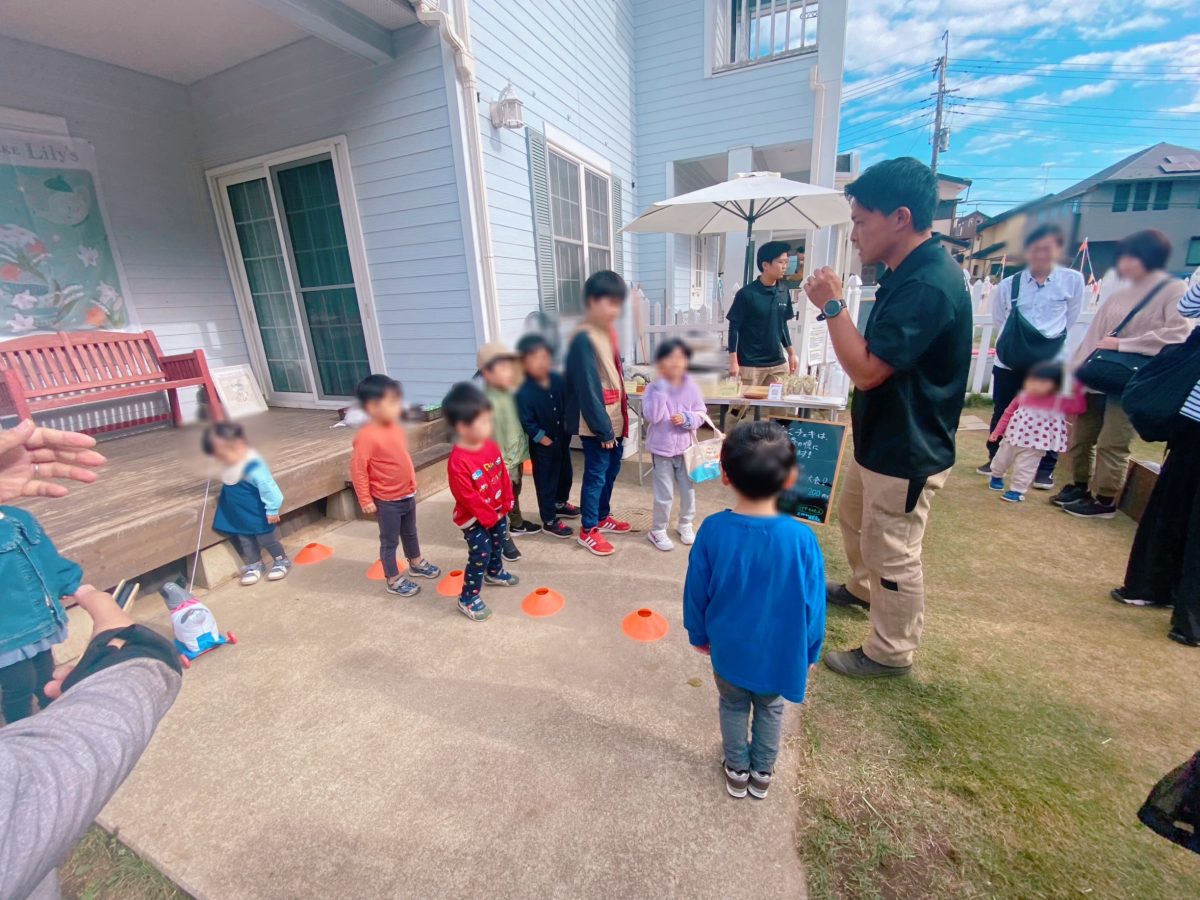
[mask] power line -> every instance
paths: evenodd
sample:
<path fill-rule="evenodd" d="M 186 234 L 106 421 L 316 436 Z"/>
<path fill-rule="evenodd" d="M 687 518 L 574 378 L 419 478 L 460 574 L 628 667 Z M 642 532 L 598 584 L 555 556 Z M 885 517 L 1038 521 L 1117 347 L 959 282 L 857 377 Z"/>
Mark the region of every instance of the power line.
<path fill-rule="evenodd" d="M 1105 71 L 1111 69 L 1142 71 L 1173 71 L 1200 72 L 1200 66 L 1193 64 L 1144 63 L 1074 63 L 1067 61 L 1046 61 L 1034 62 L 1034 65 L 1042 65 L 1059 67 L 1071 71 Z M 955 57 L 954 64 L 963 63 L 1010 66 L 1022 66 L 1026 64 L 1014 60 L 1000 59 Z"/>
<path fill-rule="evenodd" d="M 894 132 L 888 135 L 869 141 L 861 143 L 855 143 L 854 146 L 843 146 L 838 152 L 843 152 L 860 149 L 864 147 L 890 140 L 901 135 L 917 131 L 924 130 L 928 124 L 927 122 L 914 127 Z"/>
<path fill-rule="evenodd" d="M 866 82 L 859 82 L 847 88 L 842 99 L 846 102 L 859 99 L 899 85 L 924 75 L 929 69 L 924 65 L 914 71 L 904 70 L 882 78 Z"/>
<path fill-rule="evenodd" d="M 1116 111 L 1141 113 L 1143 117 L 1166 117 L 1173 121 L 1179 121 L 1179 117 L 1187 114 L 1179 113 L 1148 113 L 1142 108 L 1133 107 L 1091 106 L 1068 103 L 1058 103 L 1019 99 L 1010 99 L 998 97 L 985 98 L 961 96 L 955 99 L 963 101 L 992 103 L 1077 110 L 1096 111 L 1108 113 Z"/>
<path fill-rule="evenodd" d="M 1129 75 L 1106 73 L 1091 74 L 1047 71 L 1041 67 L 1005 69 L 998 68 L 964 67 L 952 63 L 951 67 L 960 74 L 975 75 L 1026 75 L 1031 78 L 1076 81 L 1095 82 L 1098 78 L 1102 80 L 1132 83 L 1145 83 L 1160 79 L 1167 73 L 1155 72 L 1147 72 L 1142 75 Z M 1184 83 L 1194 73 L 1178 73 L 1184 76 L 1174 80 Z M 1200 77 L 1200 71 L 1197 71 L 1194 77 Z"/>
<path fill-rule="evenodd" d="M 1200 127 L 1178 123 L 1142 122 L 1099 119 L 1093 116 L 1077 117 L 1061 113 L 1013 110 L 1009 108 L 979 104 L 954 103 L 954 114 L 970 118 L 970 113 L 962 110 L 982 110 L 987 114 L 980 117 L 989 120 L 1024 122 L 1031 124 L 1048 124 L 1061 125 L 1068 128 L 1079 127 L 1095 127 L 1110 130 L 1134 130 L 1138 131 L 1155 130 L 1168 131 L 1177 133 L 1200 134 Z"/>

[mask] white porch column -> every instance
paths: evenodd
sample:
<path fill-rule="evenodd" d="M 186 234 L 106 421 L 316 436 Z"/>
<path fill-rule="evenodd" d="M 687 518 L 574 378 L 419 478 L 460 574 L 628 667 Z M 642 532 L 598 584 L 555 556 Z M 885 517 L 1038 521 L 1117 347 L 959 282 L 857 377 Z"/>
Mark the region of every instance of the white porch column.
<path fill-rule="evenodd" d="M 742 286 L 745 255 L 747 243 L 745 230 L 727 234 L 723 264 L 724 308 L 728 309 L 736 290 Z M 731 179 L 740 173 L 748 173 L 754 171 L 754 148 L 750 146 L 730 148 L 727 154 L 727 178 Z M 756 234 L 756 243 L 760 237 Z"/>
<path fill-rule="evenodd" d="M 810 183 L 827 187 L 835 187 L 838 132 L 845 52 L 847 0 L 820 0 L 820 35 L 817 64 L 811 69 L 810 80 L 814 96 L 810 172 Z M 814 234 L 812 250 L 807 256 L 809 269 L 838 263 L 838 246 L 836 229 L 824 228 Z"/>

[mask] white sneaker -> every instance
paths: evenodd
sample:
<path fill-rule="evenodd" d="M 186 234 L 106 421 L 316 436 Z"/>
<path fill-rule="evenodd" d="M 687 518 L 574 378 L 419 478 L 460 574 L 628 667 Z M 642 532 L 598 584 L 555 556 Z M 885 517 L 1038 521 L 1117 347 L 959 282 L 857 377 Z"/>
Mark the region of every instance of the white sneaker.
<path fill-rule="evenodd" d="M 695 539 L 695 533 L 693 525 L 689 523 L 679 526 L 678 533 L 681 542 L 685 545 L 690 545 L 694 543 Z"/>
<path fill-rule="evenodd" d="M 666 530 L 652 530 L 647 533 L 647 540 L 657 549 L 663 551 L 669 551 L 674 549 L 674 545 L 668 536 Z"/>
<path fill-rule="evenodd" d="M 251 586 L 257 584 L 261 579 L 264 573 L 264 567 L 262 563 L 258 563 L 249 565 L 244 569 L 240 578 L 240 585 L 245 586 Z"/>

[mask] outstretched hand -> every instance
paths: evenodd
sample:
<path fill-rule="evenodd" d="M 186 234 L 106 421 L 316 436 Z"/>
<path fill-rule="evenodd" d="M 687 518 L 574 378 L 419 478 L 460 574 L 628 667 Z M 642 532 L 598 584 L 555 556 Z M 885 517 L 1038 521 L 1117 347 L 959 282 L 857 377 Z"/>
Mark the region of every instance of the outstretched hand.
<path fill-rule="evenodd" d="M 110 594 L 100 591 L 90 585 L 80 585 L 74 596 L 76 603 L 93 619 L 92 638 L 104 632 L 127 627 L 134 624 L 132 619 L 116 602 Z M 51 681 L 46 684 L 44 689 L 46 696 L 53 700 L 61 696 L 63 692 L 63 684 L 75 667 L 74 663 L 61 665 L 55 668 Z"/>
<path fill-rule="evenodd" d="M 69 493 L 67 487 L 45 479 L 65 479 L 91 484 L 97 475 L 90 470 L 106 464 L 106 458 L 94 450 L 95 439 L 87 435 L 37 426 L 30 420 L 24 420 L 12 429 L 0 431 L 0 502 L 20 497 L 62 497 Z"/>

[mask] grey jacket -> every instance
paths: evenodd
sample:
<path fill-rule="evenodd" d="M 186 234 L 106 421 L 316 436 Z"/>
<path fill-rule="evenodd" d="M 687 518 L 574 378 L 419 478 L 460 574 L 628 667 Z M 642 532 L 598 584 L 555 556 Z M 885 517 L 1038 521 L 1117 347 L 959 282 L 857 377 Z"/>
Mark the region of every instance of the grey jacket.
<path fill-rule="evenodd" d="M 147 658 L 137 658 L 99 670 L 79 682 L 41 713 L 0 728 L 0 898 L 58 898 L 59 890 L 56 868 L 65 861 L 90 824 L 131 771 L 148 744 L 159 722 L 173 703 L 181 684 L 181 676 L 161 661 Z"/>

